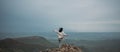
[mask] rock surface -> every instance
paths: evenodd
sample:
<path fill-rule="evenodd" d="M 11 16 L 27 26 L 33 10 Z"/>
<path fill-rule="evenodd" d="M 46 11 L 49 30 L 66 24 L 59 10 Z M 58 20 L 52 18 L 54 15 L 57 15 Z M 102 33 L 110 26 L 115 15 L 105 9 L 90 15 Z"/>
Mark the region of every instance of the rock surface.
<path fill-rule="evenodd" d="M 56 48 L 48 49 L 44 51 L 39 51 L 42 52 L 82 52 L 81 48 L 67 44 L 62 44 L 60 48 Z"/>

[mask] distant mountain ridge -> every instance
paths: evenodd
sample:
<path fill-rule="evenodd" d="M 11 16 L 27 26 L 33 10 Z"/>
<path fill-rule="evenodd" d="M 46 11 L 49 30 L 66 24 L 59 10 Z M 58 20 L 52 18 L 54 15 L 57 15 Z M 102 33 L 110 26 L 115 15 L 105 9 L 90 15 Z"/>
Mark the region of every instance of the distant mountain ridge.
<path fill-rule="evenodd" d="M 22 42 L 28 44 L 35 44 L 43 46 L 51 47 L 51 45 L 55 45 L 49 41 L 45 38 L 40 36 L 28 36 L 30 37 L 25 37 L 13 38 L 16 40 L 20 42 Z"/>
<path fill-rule="evenodd" d="M 75 39 L 79 40 L 77 39 L 82 40 L 104 40 L 109 39 L 107 40 L 112 39 L 120 39 L 119 36 L 120 38 L 120 32 L 66 32 L 66 34 L 70 35 L 66 38 L 68 39 L 77 40 Z M 41 36 L 46 38 L 49 39 L 57 39 L 57 36 L 55 32 L 39 32 L 39 33 L 0 33 L 0 39 L 4 39 L 10 37 L 12 38 L 17 37 L 29 36 L 33 36 L 33 35 L 34 34 L 34 36 Z"/>

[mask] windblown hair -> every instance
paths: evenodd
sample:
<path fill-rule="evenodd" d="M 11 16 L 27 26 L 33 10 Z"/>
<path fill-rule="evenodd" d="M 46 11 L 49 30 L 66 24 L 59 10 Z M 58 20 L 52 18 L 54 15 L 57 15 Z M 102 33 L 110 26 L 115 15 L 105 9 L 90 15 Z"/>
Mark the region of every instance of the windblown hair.
<path fill-rule="evenodd" d="M 59 32 L 62 32 L 63 30 L 63 28 L 59 28 Z"/>

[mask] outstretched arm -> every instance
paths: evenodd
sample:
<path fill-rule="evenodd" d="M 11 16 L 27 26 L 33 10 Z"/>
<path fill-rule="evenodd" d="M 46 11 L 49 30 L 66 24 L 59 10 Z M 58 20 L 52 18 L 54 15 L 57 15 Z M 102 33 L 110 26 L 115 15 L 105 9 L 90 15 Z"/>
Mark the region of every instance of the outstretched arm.
<path fill-rule="evenodd" d="M 54 32 L 58 33 L 58 30 L 55 29 Z"/>
<path fill-rule="evenodd" d="M 65 36 L 69 36 L 67 34 L 63 32 L 64 37 Z"/>

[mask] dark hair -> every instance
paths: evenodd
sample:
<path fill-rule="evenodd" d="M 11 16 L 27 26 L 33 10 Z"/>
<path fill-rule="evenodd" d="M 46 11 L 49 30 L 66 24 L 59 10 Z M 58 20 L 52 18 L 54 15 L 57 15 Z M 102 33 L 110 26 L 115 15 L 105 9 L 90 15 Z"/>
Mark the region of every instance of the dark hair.
<path fill-rule="evenodd" d="M 59 28 L 59 32 L 62 32 L 63 30 L 63 28 Z"/>

